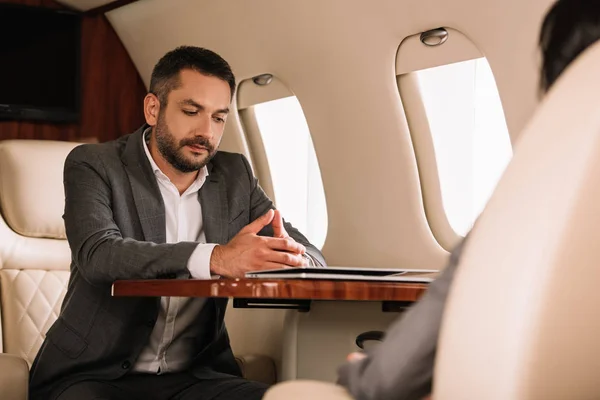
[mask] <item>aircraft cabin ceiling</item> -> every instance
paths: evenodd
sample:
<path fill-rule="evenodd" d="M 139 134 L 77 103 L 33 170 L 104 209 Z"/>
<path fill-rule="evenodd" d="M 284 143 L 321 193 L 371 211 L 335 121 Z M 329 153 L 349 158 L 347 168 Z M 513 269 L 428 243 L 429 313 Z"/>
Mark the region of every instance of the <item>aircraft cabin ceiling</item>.
<path fill-rule="evenodd" d="M 409 36 L 440 27 L 447 27 L 462 32 L 489 61 L 496 80 L 513 144 L 533 112 L 538 100 L 538 65 L 537 38 L 541 21 L 552 0 L 423 0 L 353 0 L 248 0 L 141 0 L 111 11 L 107 15 L 147 85 L 154 65 L 167 51 L 184 44 L 201 46 L 214 50 L 228 60 L 240 81 L 265 73 L 273 74 L 296 95 L 303 109 L 316 150 L 326 195 L 328 216 L 328 236 L 323 250 L 331 265 L 355 265 L 379 267 L 431 268 L 443 266 L 448 253 L 437 243 L 426 219 L 415 154 L 395 75 L 397 53 L 401 42 Z M 241 134 L 242 124 L 235 113 L 228 121 L 227 135 Z"/>
<path fill-rule="evenodd" d="M 74 9 L 81 11 L 87 11 L 99 7 L 115 2 L 117 0 L 56 0 L 57 2 Z"/>

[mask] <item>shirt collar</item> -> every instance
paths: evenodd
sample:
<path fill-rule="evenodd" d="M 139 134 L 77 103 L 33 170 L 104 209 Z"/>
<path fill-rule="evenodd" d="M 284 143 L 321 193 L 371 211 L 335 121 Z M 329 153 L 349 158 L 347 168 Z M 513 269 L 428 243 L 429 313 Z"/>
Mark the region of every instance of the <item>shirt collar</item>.
<path fill-rule="evenodd" d="M 154 160 L 149 150 L 147 142 L 149 141 L 149 137 L 151 129 L 149 126 L 143 133 L 143 139 L 142 141 L 145 153 L 151 165 L 153 171 L 157 179 L 167 179 L 170 183 L 170 180 L 160 169 Z M 203 168 L 199 170 L 197 177 L 190 187 L 187 189 L 185 193 L 190 193 L 199 190 L 205 181 L 208 175 L 208 170 L 205 165 Z"/>

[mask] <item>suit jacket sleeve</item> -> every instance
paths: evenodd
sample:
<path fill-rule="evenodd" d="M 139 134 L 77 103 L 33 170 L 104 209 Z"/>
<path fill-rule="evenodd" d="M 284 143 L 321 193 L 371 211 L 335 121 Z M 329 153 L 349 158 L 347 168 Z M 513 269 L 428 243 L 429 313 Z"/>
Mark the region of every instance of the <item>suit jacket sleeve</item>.
<path fill-rule="evenodd" d="M 339 383 L 347 388 L 357 400 L 410 400 L 423 398 L 431 392 L 434 364 L 440 327 L 445 304 L 464 243 L 463 240 L 452 253 L 449 264 L 437 280 L 432 283 L 424 296 L 401 317 L 389 329 L 383 342 L 379 345 L 362 360 L 348 363 L 342 366 L 339 371 Z"/>
<path fill-rule="evenodd" d="M 65 204 L 64 216 L 66 232 L 74 264 L 84 279 L 94 285 L 110 284 L 119 279 L 150 279 L 165 275 L 175 274 L 179 276 L 190 275 L 185 265 L 198 244 L 193 242 L 182 242 L 174 244 L 160 244 L 124 238 L 114 220 L 111 201 L 112 189 L 102 163 L 97 155 L 87 150 L 86 145 L 76 147 L 66 159 L 64 172 Z"/>
<path fill-rule="evenodd" d="M 251 192 L 250 196 L 251 208 L 250 216 L 252 221 L 264 214 L 270 209 L 275 209 L 274 205 L 267 195 L 263 191 L 253 173 L 247 159 L 242 155 L 243 161 L 251 181 Z M 284 226 L 289 235 L 297 242 L 305 246 L 307 252 L 313 259 L 316 262 L 322 266 L 326 266 L 325 259 L 319 250 L 309 242 L 307 238 L 289 223 L 284 220 Z M 273 236 L 273 230 L 271 225 L 268 225 L 259 232 L 260 235 L 267 236 Z"/>

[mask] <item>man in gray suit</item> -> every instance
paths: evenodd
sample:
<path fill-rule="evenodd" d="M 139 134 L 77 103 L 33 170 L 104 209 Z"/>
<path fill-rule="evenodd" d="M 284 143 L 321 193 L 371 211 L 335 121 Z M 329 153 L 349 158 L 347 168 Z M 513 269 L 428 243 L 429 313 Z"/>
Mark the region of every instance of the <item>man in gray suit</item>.
<path fill-rule="evenodd" d="M 339 383 L 347 387 L 350 393 L 358 400 L 414 400 L 421 399 L 432 391 L 433 373 L 439 331 L 446 301 L 465 241 L 452 252 L 448 266 L 436 281 L 432 283 L 423 298 L 408 311 L 390 328 L 383 343 L 367 354 L 352 353 L 349 357 L 349 362 L 339 369 Z M 600 2 L 585 0 L 558 0 L 545 17 L 541 30 L 539 41 L 543 59 L 540 82 L 542 91 L 546 92 L 555 82 L 568 65 L 591 45 L 600 39 Z"/>
<path fill-rule="evenodd" d="M 235 78 L 227 62 L 211 51 L 195 47 L 180 47 L 166 54 L 153 69 L 149 94 L 143 99 L 146 125 L 136 132 L 112 142 L 76 147 L 66 159 L 64 177 L 66 201 L 64 216 L 67 236 L 72 253 L 71 276 L 59 317 L 50 329 L 32 367 L 30 379 L 31 399 L 78 399 L 260 399 L 266 388 L 265 384 L 243 380 L 232 353 L 223 320 L 228 299 L 144 298 L 112 298 L 111 284 L 118 279 L 191 278 L 207 279 L 212 276 L 243 277 L 246 271 L 304 265 L 308 263 L 326 264 L 321 254 L 304 236 L 282 219 L 258 184 L 245 157 L 241 155 L 217 151 L 235 88 Z"/>

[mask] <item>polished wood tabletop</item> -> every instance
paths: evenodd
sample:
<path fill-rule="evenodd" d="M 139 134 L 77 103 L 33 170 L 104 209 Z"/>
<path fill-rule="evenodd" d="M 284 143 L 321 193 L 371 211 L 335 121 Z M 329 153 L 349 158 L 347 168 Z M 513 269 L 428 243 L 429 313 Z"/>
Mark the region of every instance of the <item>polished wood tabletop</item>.
<path fill-rule="evenodd" d="M 193 280 L 165 279 L 163 280 L 136 280 L 116 281 L 113 286 L 113 296 L 136 296 L 141 297 L 168 296 L 191 297 L 227 297 L 253 299 L 290 299 L 335 300 L 386 301 L 395 301 L 414 302 L 428 289 L 426 284 L 386 282 L 322 280 L 264 279 L 237 279 Z"/>

